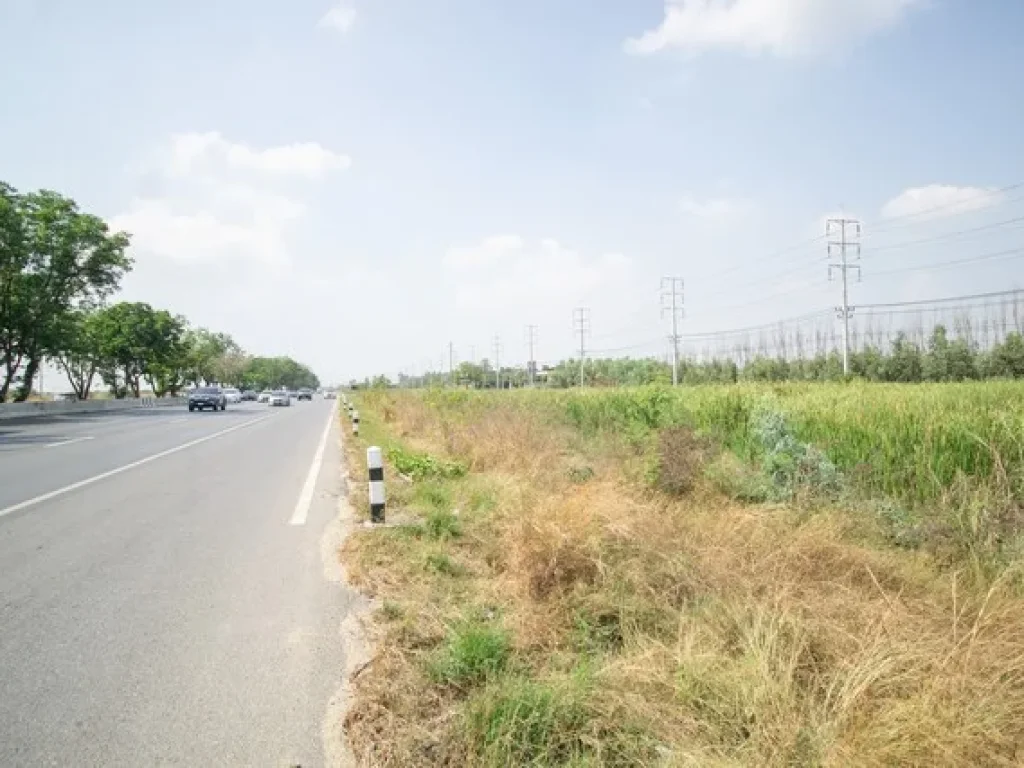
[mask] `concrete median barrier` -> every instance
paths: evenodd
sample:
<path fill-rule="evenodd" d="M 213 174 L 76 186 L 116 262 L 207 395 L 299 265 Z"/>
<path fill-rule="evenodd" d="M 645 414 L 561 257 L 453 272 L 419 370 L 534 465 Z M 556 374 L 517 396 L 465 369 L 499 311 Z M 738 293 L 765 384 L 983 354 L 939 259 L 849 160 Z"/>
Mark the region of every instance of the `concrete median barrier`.
<path fill-rule="evenodd" d="M 0 404 L 0 420 L 6 419 L 45 416 L 68 415 L 99 412 L 137 410 L 135 409 L 186 406 L 186 399 L 181 397 L 169 398 L 150 398 L 72 401 L 55 401 L 12 403 Z"/>

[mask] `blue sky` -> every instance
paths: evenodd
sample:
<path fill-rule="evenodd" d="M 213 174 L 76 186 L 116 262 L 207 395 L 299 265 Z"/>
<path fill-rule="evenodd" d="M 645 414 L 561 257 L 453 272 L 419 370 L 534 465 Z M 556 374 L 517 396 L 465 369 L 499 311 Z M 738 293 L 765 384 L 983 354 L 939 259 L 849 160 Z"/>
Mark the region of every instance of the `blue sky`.
<path fill-rule="evenodd" d="M 664 352 L 656 292 L 663 274 L 686 278 L 687 332 L 706 332 L 770 321 L 833 305 L 839 290 L 826 279 L 822 218 L 840 211 L 864 221 L 864 282 L 854 288 L 854 301 L 889 301 L 968 293 L 1020 284 L 1024 259 L 1001 259 L 930 271 L 928 265 L 1024 245 L 1024 190 L 996 191 L 1024 180 L 1023 4 L 1009 0 L 569 0 L 297 0 L 137 1 L 9 0 L 0 7 L 0 42 L 11 65 L 0 76 L 6 111 L 0 126 L 0 176 L 20 189 L 57 188 L 134 235 L 135 268 L 123 293 L 185 314 L 195 323 L 230 331 L 253 353 L 293 353 L 330 380 L 437 365 L 450 339 L 461 359 L 484 356 L 500 334 L 506 360 L 524 359 L 523 325 L 539 325 L 541 360 L 572 354 L 572 308 L 591 307 L 595 348 L 635 346 L 635 354 Z M 977 234 L 872 254 L 870 250 L 984 226 L 999 224 Z M 914 270 L 871 279 L 894 267 Z"/>

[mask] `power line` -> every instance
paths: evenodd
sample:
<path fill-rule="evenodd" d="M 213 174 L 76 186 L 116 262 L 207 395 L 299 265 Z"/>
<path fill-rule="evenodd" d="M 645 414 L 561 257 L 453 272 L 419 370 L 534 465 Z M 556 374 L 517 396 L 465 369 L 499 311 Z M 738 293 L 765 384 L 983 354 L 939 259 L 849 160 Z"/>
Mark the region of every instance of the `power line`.
<path fill-rule="evenodd" d="M 872 247 L 867 255 L 869 256 L 880 252 L 889 251 L 917 245 L 939 242 L 946 240 L 993 229 L 1012 224 L 1024 222 L 1024 216 L 1021 216 L 968 229 L 956 231 L 935 236 L 899 243 L 876 247 Z"/>
<path fill-rule="evenodd" d="M 980 299 L 1015 297 L 1024 293 L 1024 289 L 1013 289 L 1009 290 L 934 299 L 929 299 L 901 302 L 889 303 L 867 304 L 860 305 L 860 308 L 868 310 L 894 308 L 932 304 L 970 301 Z"/>
<path fill-rule="evenodd" d="M 682 340 L 708 340 L 721 337 L 747 334 L 752 332 L 775 329 L 782 325 L 832 316 L 833 310 L 822 310 L 755 326 L 712 332 L 680 335 Z"/>
<path fill-rule="evenodd" d="M 933 264 L 908 267 L 876 272 L 872 276 L 880 276 L 921 271 L 928 271 L 976 263 L 989 260 L 1016 257 L 1024 254 L 1024 248 L 1015 248 L 982 255 Z"/>
<path fill-rule="evenodd" d="M 901 229 L 921 223 L 917 220 L 935 213 L 990 197 L 1003 195 L 1024 187 L 1024 182 L 1018 182 L 1000 188 L 984 190 L 978 194 L 959 199 L 918 211 L 897 216 L 889 217 L 876 226 L 872 225 L 869 230 L 873 233 L 882 233 L 895 229 Z M 997 203 L 1002 204 L 1009 202 L 1014 198 L 1010 197 Z M 962 211 L 964 213 L 990 206 Z M 907 222 L 893 226 L 892 222 L 902 222 Z"/>

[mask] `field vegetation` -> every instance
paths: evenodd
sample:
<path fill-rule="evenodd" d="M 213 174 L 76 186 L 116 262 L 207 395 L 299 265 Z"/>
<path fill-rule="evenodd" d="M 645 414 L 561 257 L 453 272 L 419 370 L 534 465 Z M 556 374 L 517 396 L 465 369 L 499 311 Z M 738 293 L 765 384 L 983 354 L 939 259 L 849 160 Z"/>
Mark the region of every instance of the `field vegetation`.
<path fill-rule="evenodd" d="M 358 697 L 346 723 L 358 755 L 368 765 L 763 766 L 1018 765 L 1024 752 L 1024 520 L 1024 385 L 1011 382 L 922 385 L 755 385 L 502 393 L 369 391 L 356 394 L 363 435 L 348 442 L 350 469 L 357 482 L 365 477 L 364 448 L 373 443 L 386 449 L 390 526 L 358 531 L 342 553 L 356 582 L 379 599 L 377 655 L 355 680 Z"/>

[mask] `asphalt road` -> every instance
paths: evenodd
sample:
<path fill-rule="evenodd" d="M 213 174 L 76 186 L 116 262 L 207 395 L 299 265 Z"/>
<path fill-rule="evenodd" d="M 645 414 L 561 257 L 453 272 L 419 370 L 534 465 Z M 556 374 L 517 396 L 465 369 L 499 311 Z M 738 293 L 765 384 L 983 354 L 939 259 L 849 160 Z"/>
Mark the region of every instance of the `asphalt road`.
<path fill-rule="evenodd" d="M 0 422 L 0 766 L 314 766 L 324 764 L 325 719 L 329 701 L 341 684 L 343 661 L 338 629 L 353 599 L 336 578 L 337 498 L 342 491 L 334 402 L 319 400 L 276 409 L 254 404 L 236 405 L 221 413 L 189 413 L 183 408 Z"/>

